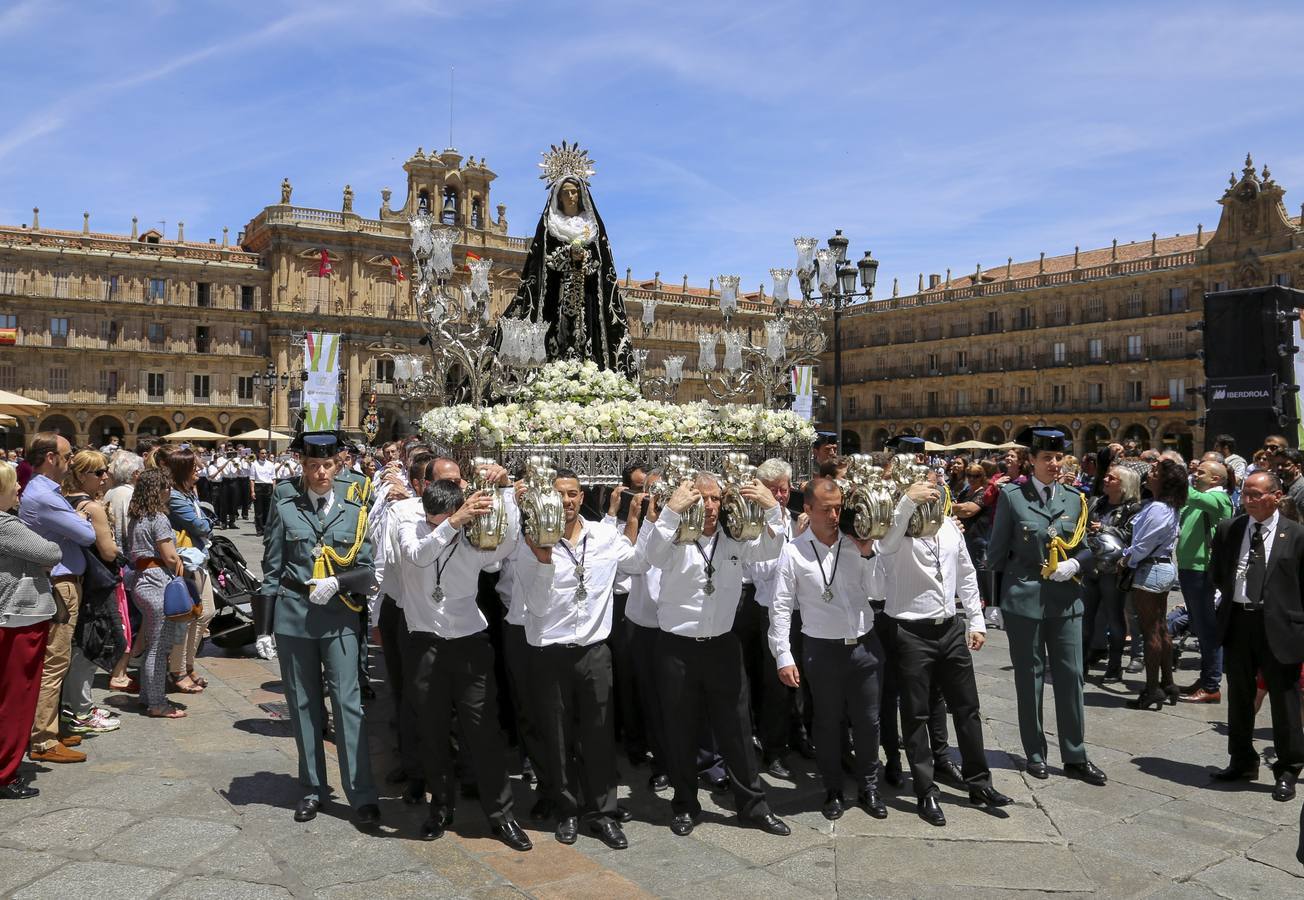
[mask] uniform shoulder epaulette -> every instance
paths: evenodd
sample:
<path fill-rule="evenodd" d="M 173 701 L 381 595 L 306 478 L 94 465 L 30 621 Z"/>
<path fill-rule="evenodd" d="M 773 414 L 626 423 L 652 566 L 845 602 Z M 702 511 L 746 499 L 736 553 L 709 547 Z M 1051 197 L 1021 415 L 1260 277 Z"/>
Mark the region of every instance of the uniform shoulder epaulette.
<path fill-rule="evenodd" d="M 1022 491 L 1024 485 L 1012 482 L 1008 482 L 999 486 L 1002 492 L 1013 493 Z"/>

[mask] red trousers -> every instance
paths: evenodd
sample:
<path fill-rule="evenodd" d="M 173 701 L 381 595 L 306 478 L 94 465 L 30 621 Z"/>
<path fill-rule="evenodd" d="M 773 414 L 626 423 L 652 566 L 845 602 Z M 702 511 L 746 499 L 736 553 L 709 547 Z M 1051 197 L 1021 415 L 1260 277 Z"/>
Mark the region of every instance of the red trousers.
<path fill-rule="evenodd" d="M 45 621 L 32 625 L 15 628 L 0 627 L 0 785 L 11 784 L 16 778 L 18 768 L 31 739 L 31 730 L 41 682 L 41 676 L 50 621 Z"/>

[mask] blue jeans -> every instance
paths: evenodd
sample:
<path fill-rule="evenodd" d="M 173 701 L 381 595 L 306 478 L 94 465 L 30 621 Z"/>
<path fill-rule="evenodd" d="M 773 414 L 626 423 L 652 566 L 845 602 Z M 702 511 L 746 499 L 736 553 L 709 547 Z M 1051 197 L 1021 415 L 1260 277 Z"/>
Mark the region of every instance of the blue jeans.
<path fill-rule="evenodd" d="M 1205 570 L 1178 569 L 1178 579 L 1190 620 L 1190 628 L 1199 641 L 1201 658 L 1201 686 L 1207 691 L 1219 691 L 1222 674 L 1222 650 L 1218 643 L 1218 630 L 1214 598 L 1215 586 Z"/>

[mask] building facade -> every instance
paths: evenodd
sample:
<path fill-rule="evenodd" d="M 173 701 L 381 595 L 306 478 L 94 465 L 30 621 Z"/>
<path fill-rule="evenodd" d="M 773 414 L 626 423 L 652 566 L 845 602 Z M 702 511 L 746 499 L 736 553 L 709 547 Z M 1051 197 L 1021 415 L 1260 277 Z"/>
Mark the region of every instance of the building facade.
<path fill-rule="evenodd" d="M 976 440 L 997 444 L 1022 438 L 1030 427 L 1057 427 L 1070 437 L 1075 453 L 1090 452 L 1108 441 L 1134 439 L 1144 446 L 1204 449 L 1201 351 L 1205 338 L 1199 327 L 1205 292 L 1274 284 L 1304 284 L 1304 232 L 1283 206 L 1284 190 L 1248 159 L 1240 176 L 1234 175 L 1219 201 L 1221 212 L 1217 230 L 1134 242 L 1005 265 L 959 278 L 921 275 L 917 293 L 856 305 L 843 319 L 843 445 L 878 450 L 890 436 L 907 430 L 941 445 Z M 821 367 L 821 382 L 831 382 L 831 353 Z"/>

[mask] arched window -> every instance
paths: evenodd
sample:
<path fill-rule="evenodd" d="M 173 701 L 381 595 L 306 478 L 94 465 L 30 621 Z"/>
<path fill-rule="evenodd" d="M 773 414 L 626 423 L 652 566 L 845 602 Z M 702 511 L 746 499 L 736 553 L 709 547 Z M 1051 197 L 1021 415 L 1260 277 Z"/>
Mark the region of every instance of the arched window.
<path fill-rule="evenodd" d="M 430 212 L 430 196 L 428 191 L 423 189 L 418 192 L 418 212 Z"/>
<path fill-rule="evenodd" d="M 478 197 L 472 199 L 471 212 L 471 228 L 478 230 L 482 230 L 484 226 L 483 217 L 483 201 Z"/>
<path fill-rule="evenodd" d="M 458 198 L 456 189 L 452 187 L 447 187 L 444 189 L 442 210 L 440 221 L 446 225 L 454 225 L 458 224 Z"/>

